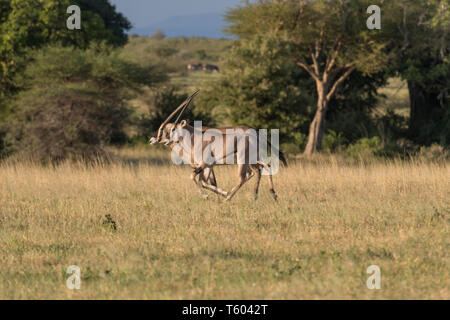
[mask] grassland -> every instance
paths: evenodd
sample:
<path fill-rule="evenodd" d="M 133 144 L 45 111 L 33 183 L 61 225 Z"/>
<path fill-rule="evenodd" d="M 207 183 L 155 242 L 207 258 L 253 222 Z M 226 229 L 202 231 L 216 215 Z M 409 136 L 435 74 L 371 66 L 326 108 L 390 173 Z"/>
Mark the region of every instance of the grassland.
<path fill-rule="evenodd" d="M 188 64 L 193 63 L 206 63 L 215 64 L 221 67 L 221 59 L 233 43 L 233 40 L 221 39 L 195 38 L 168 38 L 160 40 L 146 37 L 140 37 L 136 38 L 131 38 L 129 42 L 125 47 L 123 51 L 123 55 L 128 58 L 145 65 L 150 63 L 163 65 L 165 70 L 171 73 L 186 73 Z"/>
<path fill-rule="evenodd" d="M 45 167 L 21 163 L 0 164 L 0 298 L 75 299 L 142 299 L 298 299 L 309 298 L 380 299 L 384 298 L 429 299 L 450 299 L 449 246 L 450 202 L 450 168 L 449 163 L 377 161 L 370 164 L 346 162 L 335 157 L 291 161 L 291 166 L 281 170 L 273 179 L 281 200 L 276 204 L 270 197 L 265 178 L 262 182 L 259 201 L 252 201 L 253 180 L 244 186 L 231 203 L 225 203 L 214 195 L 204 201 L 189 178 L 190 169 L 169 164 L 167 151 L 137 149 L 118 152 L 110 164 L 99 164 L 89 167 L 69 163 L 56 167 Z M 75 264 L 81 268 L 81 289 L 72 291 L 66 288 L 67 267 Z M 381 268 L 381 290 L 368 290 L 366 268 L 374 264 Z M 235 168 L 223 167 L 217 170 L 219 185 L 229 190 L 235 182 Z M 108 213 L 114 222 L 104 220 Z"/>

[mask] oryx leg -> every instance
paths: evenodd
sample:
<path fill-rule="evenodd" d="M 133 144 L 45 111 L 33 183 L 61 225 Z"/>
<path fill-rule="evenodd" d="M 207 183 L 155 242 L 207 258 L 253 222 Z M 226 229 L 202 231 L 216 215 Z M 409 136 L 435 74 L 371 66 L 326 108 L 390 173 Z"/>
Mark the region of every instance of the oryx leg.
<path fill-rule="evenodd" d="M 210 185 L 218 187 L 217 186 L 217 184 L 214 171 L 213 168 L 207 168 L 209 169 L 209 173 L 207 178 L 206 181 L 209 182 Z"/>
<path fill-rule="evenodd" d="M 268 170 L 269 170 L 268 178 L 269 182 L 269 190 L 275 201 L 277 201 L 278 196 L 277 195 L 274 189 L 274 187 L 273 182 L 271 169 L 270 165 L 262 162 L 258 162 L 258 164 L 262 167 L 267 169 Z"/>
<path fill-rule="evenodd" d="M 247 165 L 246 180 L 246 181 L 250 180 L 255 174 L 252 169 L 248 166 Z"/>
<path fill-rule="evenodd" d="M 226 200 L 227 201 L 231 200 L 236 193 L 242 186 L 246 181 L 252 177 L 250 176 L 247 180 L 248 166 L 247 164 L 241 164 L 239 165 L 238 166 L 238 173 L 239 181 L 237 185 L 232 189 Z"/>
<path fill-rule="evenodd" d="M 274 189 L 273 181 L 271 172 L 268 176 L 270 191 L 270 192 L 272 195 L 275 201 L 277 201 L 278 196 L 277 195 Z"/>
<path fill-rule="evenodd" d="M 208 194 L 207 193 L 203 191 L 201 183 L 201 177 L 203 173 L 203 168 L 199 167 L 201 168 L 196 168 L 192 174 L 191 173 L 191 178 L 199 189 L 200 193 L 204 199 L 206 199 L 208 198 Z M 198 180 L 196 179 L 198 175 L 200 175 Z"/>
<path fill-rule="evenodd" d="M 252 165 L 252 168 L 255 172 L 256 170 L 257 179 L 254 191 L 254 200 L 257 200 L 258 196 L 259 188 L 261 177 L 261 170 L 259 166 L 260 165 Z"/>
<path fill-rule="evenodd" d="M 205 168 L 203 171 L 202 175 L 200 175 L 200 180 L 202 187 L 222 196 L 227 197 L 228 193 L 220 188 L 217 187 L 217 183 L 216 182 L 214 172 L 212 168 Z"/>

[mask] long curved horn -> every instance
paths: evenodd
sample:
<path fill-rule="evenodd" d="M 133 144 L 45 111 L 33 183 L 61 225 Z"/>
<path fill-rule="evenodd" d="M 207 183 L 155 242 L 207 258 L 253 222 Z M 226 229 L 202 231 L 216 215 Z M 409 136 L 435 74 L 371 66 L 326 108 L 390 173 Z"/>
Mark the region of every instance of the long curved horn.
<path fill-rule="evenodd" d="M 188 100 L 184 106 L 180 113 L 175 121 L 175 124 L 177 124 L 180 118 L 184 112 L 190 104 L 195 96 L 197 95 L 200 90 L 197 90 L 190 98 L 189 96 Z"/>
<path fill-rule="evenodd" d="M 160 139 L 161 133 L 162 128 L 176 115 L 176 113 L 183 109 L 183 110 L 180 115 L 182 114 L 186 108 L 190 103 L 194 97 L 198 94 L 199 90 L 197 90 L 197 91 L 183 102 L 180 106 L 176 108 L 176 110 L 172 112 L 166 120 L 160 125 L 157 135 L 156 140 Z M 179 116 L 177 120 L 178 122 L 178 120 L 180 116 Z"/>
<path fill-rule="evenodd" d="M 192 98 L 200 91 L 196 91 L 195 93 L 188 98 L 173 112 L 169 116 L 161 125 L 162 126 L 168 123 L 176 114 L 179 111 L 184 107 L 191 102 Z"/>

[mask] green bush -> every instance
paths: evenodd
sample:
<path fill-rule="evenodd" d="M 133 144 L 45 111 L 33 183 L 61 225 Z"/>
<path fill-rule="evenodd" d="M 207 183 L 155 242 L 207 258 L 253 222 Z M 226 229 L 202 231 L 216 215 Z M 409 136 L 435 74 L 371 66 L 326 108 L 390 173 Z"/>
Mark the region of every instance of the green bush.
<path fill-rule="evenodd" d="M 364 138 L 360 139 L 355 143 L 348 146 L 345 153 L 352 158 L 369 157 L 376 155 L 376 153 L 381 151 L 383 149 L 380 138 L 377 136 L 370 138 Z"/>
<path fill-rule="evenodd" d="M 201 50 L 196 50 L 195 53 L 196 58 L 200 60 L 204 60 L 208 58 L 208 55 L 204 49 L 199 49 Z"/>
<path fill-rule="evenodd" d="M 293 133 L 292 134 L 293 138 L 293 142 L 282 143 L 281 145 L 281 149 L 284 153 L 289 154 L 298 154 L 302 153 L 306 145 L 307 141 L 307 135 L 300 132 L 295 132 Z"/>
<path fill-rule="evenodd" d="M 328 133 L 324 135 L 322 143 L 322 150 L 330 153 L 338 151 L 342 148 L 345 143 L 346 139 L 343 137 L 342 133 L 336 133 L 336 132 L 332 130 L 328 130 Z"/>
<path fill-rule="evenodd" d="M 178 50 L 174 48 L 165 46 L 161 46 L 154 49 L 154 50 L 156 54 L 159 58 L 166 59 L 178 53 Z"/>
<path fill-rule="evenodd" d="M 5 141 L 8 149 L 4 152 L 17 154 L 43 161 L 59 161 L 69 158 L 91 159 L 103 153 L 103 146 L 113 143 L 124 143 L 127 139 L 124 129 L 130 122 L 130 116 L 132 112 L 126 103 L 144 86 L 151 86 L 164 78 L 150 67 L 145 68 L 120 58 L 118 50 L 103 46 L 97 46 L 84 50 L 67 47 L 51 46 L 33 53 L 33 62 L 28 65 L 24 73 L 16 80 L 23 89 L 12 102 L 12 113 L 6 126 L 6 134 Z"/>

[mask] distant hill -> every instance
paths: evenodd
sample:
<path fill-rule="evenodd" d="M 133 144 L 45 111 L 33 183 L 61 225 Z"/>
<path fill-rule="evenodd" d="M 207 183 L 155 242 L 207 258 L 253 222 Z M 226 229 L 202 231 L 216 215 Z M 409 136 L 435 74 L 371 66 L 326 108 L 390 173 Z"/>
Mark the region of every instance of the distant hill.
<path fill-rule="evenodd" d="M 129 33 L 134 33 L 143 36 L 152 36 L 156 30 L 159 29 L 163 31 L 167 37 L 197 37 L 220 38 L 232 38 L 221 32 L 225 25 L 226 25 L 221 13 L 210 13 L 208 14 L 189 15 L 179 16 L 175 16 L 142 28 L 132 28 Z"/>

